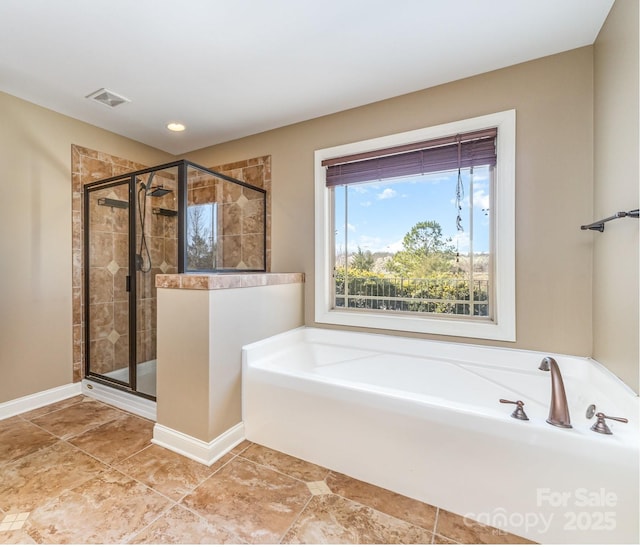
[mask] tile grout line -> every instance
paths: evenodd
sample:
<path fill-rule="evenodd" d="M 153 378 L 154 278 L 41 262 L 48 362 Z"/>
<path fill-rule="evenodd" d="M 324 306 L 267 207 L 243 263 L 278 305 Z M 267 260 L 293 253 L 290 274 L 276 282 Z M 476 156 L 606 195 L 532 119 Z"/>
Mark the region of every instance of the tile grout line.
<path fill-rule="evenodd" d="M 148 449 L 149 447 L 154 446 L 152 442 L 150 440 L 149 443 L 142 448 L 123 459 L 118 463 L 123 463 L 133 457 Z"/>
<path fill-rule="evenodd" d="M 438 523 L 440 508 L 436 506 L 436 512 L 434 520 L 434 523 L 432 531 L 432 539 L 431 543 L 435 545 L 436 532 Z"/>
<path fill-rule="evenodd" d="M 178 503 L 164 494 L 121 471 L 113 465 L 117 462 L 110 463 L 100 458 L 73 444 L 70 441 L 77 437 L 104 425 L 114 422 L 130 414 L 117 409 L 123 413 L 123 416 L 119 416 L 78 433 L 70 437 L 66 438 L 59 436 L 43 427 L 22 416 L 17 415 L 23 422 L 28 423 L 54 437 L 56 441 L 46 447 L 40 448 L 10 462 L 0 465 L 0 469 L 4 468 L 6 464 L 12 464 L 41 450 L 59 444 L 63 444 L 73 450 L 77 451 L 102 465 L 104 468 L 97 471 L 85 480 L 64 489 L 54 497 L 46 500 L 44 504 L 38 507 L 45 507 L 65 494 L 89 482 L 94 480 L 101 475 L 108 472 L 115 472 L 141 485 L 142 487 L 151 491 L 170 502 L 169 506 L 149 524 L 122 538 L 128 540 L 132 538 L 165 514 Z M 58 410 L 36 416 L 31 419 L 38 419 L 58 411 L 65 410 L 83 402 L 83 400 Z M 134 453 L 136 454 L 152 445 L 149 442 L 146 446 Z M 27 527 L 24 532 L 33 539 Z M 5 515 L 12 513 L 5 514 L 4 510 L 0 509 L 0 514 Z M 118 463 L 119 463 L 134 455 L 132 454 Z M 29 513 L 33 512 L 33 507 Z"/>
<path fill-rule="evenodd" d="M 180 508 L 185 510 L 199 518 L 203 520 L 209 525 L 214 527 L 218 527 L 231 535 L 235 541 L 239 541 L 242 545 L 249 544 L 249 543 L 236 535 L 235 533 L 223 525 L 215 525 L 211 523 L 202 515 L 193 509 L 189 507 L 185 506 L 180 503 L 175 503 L 177 504 L 173 507 L 177 506 Z"/>
<path fill-rule="evenodd" d="M 26 419 L 21 418 L 26 422 L 31 424 L 54 437 L 56 441 L 50 445 L 39 448 L 23 456 L 0 465 L 0 470 L 4 469 L 7 465 L 12 465 L 25 458 L 32 456 L 42 450 L 53 447 L 58 444 L 61 443 L 68 445 L 72 448 L 76 449 L 103 465 L 108 465 L 97 458 L 72 445 L 66 440 L 50 432 L 38 425 L 33 423 Z M 95 473 L 94 475 L 79 483 L 67 488 L 65 488 L 52 498 L 48 498 L 45 502 L 37 507 L 31 507 L 29 513 L 30 513 L 39 508 L 47 505 L 64 494 L 94 479 L 99 475 L 105 471 L 101 470 Z M 11 514 L 10 512 L 6 512 L 0 508 L 0 512 L 5 516 Z M 27 534 L 31 537 L 27 529 L 25 529 Z"/>
<path fill-rule="evenodd" d="M 226 453 L 232 453 L 233 450 L 239 446 L 242 442 L 246 441 L 250 443 L 249 446 L 247 446 L 234 455 L 239 456 L 253 446 L 254 446 L 255 443 L 246 440 L 242 441 L 235 446 Z"/>
<path fill-rule="evenodd" d="M 52 435 L 60 440 L 64 441 L 68 441 L 73 439 L 79 436 L 94 430 L 105 425 L 111 423 L 121 418 L 113 418 L 113 419 L 94 425 L 86 429 L 76 433 L 69 437 L 62 437 L 31 421 L 27 420 L 30 423 L 35 426 Z"/>
<path fill-rule="evenodd" d="M 363 503 L 357 501 L 345 496 L 334 493 L 331 489 L 331 494 L 353 503 L 355 503 L 363 507 L 366 507 L 378 513 L 383 514 L 389 517 L 400 521 L 411 526 L 414 526 L 432 534 L 432 544 L 435 537 L 435 532 L 437 524 L 437 518 L 439 513 L 439 509 L 437 506 L 433 506 L 436 510 L 436 517 L 434 520 L 434 525 L 432 530 L 423 527 L 396 516 L 390 514 Z M 283 471 L 278 470 L 263 464 L 258 463 L 248 458 L 238 455 L 242 459 L 258 466 L 275 472 L 284 476 L 301 482 L 305 484 L 311 481 L 305 481 L 292 476 Z M 323 480 L 326 484 L 326 479 L 333 470 L 327 468 L 327 473 Z M 304 507 L 310 503 L 311 498 Z M 315 497 L 312 493 L 312 498 Z"/>
<path fill-rule="evenodd" d="M 277 473 L 277 474 L 296 481 L 306 486 L 307 481 L 288 475 L 286 473 L 263 464 L 258 463 L 241 455 L 243 453 L 251 447 L 249 446 L 244 449 L 239 453 L 234 455 L 231 459 L 210 475 L 204 479 L 187 494 L 182 497 L 178 503 L 182 508 L 190 509 L 182 504 L 182 501 L 189 495 L 193 493 L 200 485 L 230 464 L 234 460 L 239 459 L 263 469 Z M 309 492 L 309 498 L 294 519 L 290 525 L 279 539 L 278 544 L 280 544 L 293 525 L 295 524 L 302 513 L 314 497 L 314 495 Z M 232 530 L 221 524 L 220 526 L 235 537 L 237 536 Z M 191 512 L 206 520 L 206 518 L 195 510 L 191 510 Z M 252 446 L 256 443 L 252 443 Z M 326 476 L 328 476 L 328 471 Z"/>
<path fill-rule="evenodd" d="M 27 457 L 28 457 L 40 451 L 56 444 L 62 441 L 60 438 L 41 428 L 45 432 L 53 436 L 56 440 L 52 444 L 37 448 L 36 449 L 21 456 L 4 462 L 0 463 L 0 470 L 9 465 L 12 465 Z"/>
<path fill-rule="evenodd" d="M 220 471 L 226 467 L 233 461 L 239 457 L 238 453 L 233 455 L 230 451 L 225 454 L 230 454 L 232 457 L 226 462 L 201 481 L 188 492 L 189 493 L 184 494 L 176 504 L 179 507 L 193 514 L 202 519 L 209 524 L 212 525 L 206 517 L 194 509 L 185 505 L 182 503 L 186 497 L 194 493 L 196 489 L 200 487 L 205 482 L 211 478 Z M 242 545 L 251 543 L 243 540 L 243 538 L 238 537 L 236 531 L 226 526 L 225 523 L 220 523 L 212 526 L 216 526 L 220 528 L 231 535 L 234 539 L 240 541 Z"/>
<path fill-rule="evenodd" d="M 179 503 L 179 502 L 171 498 L 162 492 L 134 477 L 125 472 L 120 470 L 113 466 L 108 464 L 104 464 L 109 467 L 108 471 L 114 471 L 131 480 L 139 484 L 145 488 L 148 489 L 164 498 L 165 498 L 175 505 Z M 98 474 L 106 472 L 103 471 Z"/>
<path fill-rule="evenodd" d="M 285 531 L 278 540 L 277 544 L 282 544 L 282 542 L 289 532 L 298 521 L 315 496 L 310 493 L 310 497 Z"/>
<path fill-rule="evenodd" d="M 135 531 L 122 538 L 121 543 L 124 544 L 130 544 L 130 541 L 153 525 L 158 520 L 163 517 L 177 505 L 177 502 L 172 503 L 174 504 L 168 506 L 167 509 L 163 511 L 148 523 L 138 530 Z"/>
<path fill-rule="evenodd" d="M 231 462 L 237 455 L 229 452 L 233 457 L 227 462 L 211 473 L 188 492 L 176 501 L 159 491 L 136 478 L 118 469 L 115 464 L 123 462 L 154 445 L 150 442 L 141 449 L 118 461 L 110 463 L 87 451 L 73 444 L 71 441 L 75 438 L 94 429 L 121 419 L 120 416 L 78 433 L 72 437 L 66 438 L 61 437 L 28 419 L 18 415 L 24 421 L 31 424 L 45 432 L 51 435 L 57 439 L 51 446 L 61 442 L 91 458 L 108 468 L 107 470 L 103 470 L 97 471 L 95 475 L 89 478 L 85 481 L 71 488 L 63 490 L 65 492 L 83 484 L 108 470 L 115 471 L 149 489 L 167 499 L 175 505 L 180 504 L 183 499 L 194 491 L 199 486 Z M 108 404 L 97 401 L 99 404 L 112 408 L 124 414 L 136 417 L 148 421 L 152 421 Z M 52 413 L 68 409 L 85 401 L 78 401 L 78 402 L 63 408 L 34 417 L 33 419 L 37 419 Z M 12 463 L 22 458 L 18 458 L 7 463 Z M 90 397 L 85 397 L 93 401 L 97 400 Z M 250 447 L 246 447 L 243 452 Z"/>
<path fill-rule="evenodd" d="M 113 470 L 132 480 L 147 489 L 171 502 L 169 506 L 155 518 L 146 525 L 122 539 L 122 544 L 127 544 L 138 535 L 143 532 L 159 520 L 165 516 L 176 507 L 186 510 L 207 522 L 209 521 L 202 515 L 182 504 L 183 499 L 194 492 L 195 489 L 229 463 L 229 461 L 222 466 L 206 478 L 201 481 L 188 492 L 182 496 L 176 501 L 160 491 L 123 471 L 111 466 Z M 231 533 L 226 527 L 223 527 L 224 530 Z M 231 534 L 236 539 L 240 539 L 235 536 L 235 534 Z"/>
<path fill-rule="evenodd" d="M 90 396 L 84 396 L 92 401 L 97 402 L 115 410 L 119 411 L 123 413 L 149 422 L 156 425 L 157 422 L 143 416 L 138 415 L 131 411 L 126 410 L 105 402 L 96 399 Z"/>
<path fill-rule="evenodd" d="M 62 440 L 73 448 L 94 459 L 109 469 L 100 471 L 96 475 L 96 476 L 108 471 L 114 471 L 137 483 L 159 495 L 167 499 L 175 505 L 179 503 L 160 491 L 151 486 L 146 484 L 135 477 L 117 468 L 114 464 L 120 464 L 150 447 L 154 446 L 150 441 L 146 446 L 123 459 L 112 463 L 107 462 L 81 448 L 74 445 L 68 441 Z"/>
<path fill-rule="evenodd" d="M 73 398 L 73 397 L 61 400 L 50 404 L 45 405 L 17 415 L 21 417 L 25 420 L 33 423 L 33 420 L 39 419 L 45 416 L 58 412 L 67 410 L 79 405 L 85 403 L 89 400 L 105 406 L 111 406 L 95 399 L 91 397 L 83 395 L 77 395 L 77 396 L 83 397 L 83 399 L 75 402 L 66 406 L 62 406 L 61 408 L 57 408 L 29 418 L 24 417 L 23 415 L 32 413 L 38 410 L 46 408 L 46 407 L 56 405 L 66 400 Z"/>
<path fill-rule="evenodd" d="M 59 498 L 63 494 L 85 484 L 90 481 L 95 479 L 103 473 L 114 471 L 142 486 L 170 502 L 170 505 L 148 524 L 124 537 L 122 543 L 126 544 L 138 534 L 155 522 L 179 503 L 166 495 L 150 486 L 145 484 L 141 481 L 118 469 L 112 464 L 108 463 L 61 438 L 61 441 L 66 443 L 86 455 L 92 458 L 108 468 L 108 469 L 99 471 L 92 477 L 81 483 L 65 490 L 53 499 Z M 147 445 L 146 448 L 152 445 Z"/>
<path fill-rule="evenodd" d="M 431 533 L 432 538 L 432 542 L 435 535 L 434 532 L 417 524 L 408 521 L 402 518 L 392 515 L 381 510 L 366 504 L 342 495 L 335 493 L 332 490 L 330 495 L 335 496 L 350 502 L 372 510 L 373 511 L 404 523 L 411 526 L 421 529 L 428 533 Z M 436 508 L 436 518 L 434 522 L 434 531 L 435 529 L 435 522 L 437 522 L 437 516 L 439 508 L 435 506 L 431 506 Z"/>
<path fill-rule="evenodd" d="M 185 506 L 182 503 L 186 497 L 194 493 L 196 489 L 200 487 L 204 483 L 228 465 L 235 459 L 237 458 L 237 455 L 233 455 L 230 459 L 218 468 L 212 472 L 206 477 L 200 481 L 192 488 L 186 493 L 180 497 L 177 503 L 182 507 L 189 509 Z M 196 515 L 203 517 L 194 510 L 192 510 Z"/>
<path fill-rule="evenodd" d="M 30 418 L 24 417 L 25 414 L 29 414 L 41 409 L 57 404 L 71 398 L 67 398 L 53 403 L 43 405 L 43 406 L 30 410 L 25 411 L 14 416 L 19 417 L 25 421 L 32 423 L 32 419 L 37 419 L 48 415 L 58 411 L 65 410 L 81 403 L 85 401 L 78 401 L 67 406 L 39 414 Z M 36 423 L 32 425 L 37 425 Z"/>
<path fill-rule="evenodd" d="M 69 439 L 60 439 L 60 441 L 66 443 L 72 448 L 77 450 L 81 452 L 87 456 L 95 460 L 111 469 L 119 472 L 125 474 L 115 468 L 113 464 L 106 461 L 95 455 L 90 453 L 84 449 L 77 446 L 70 442 L 73 438 L 73 437 Z M 123 461 L 125 460 L 121 460 L 120 463 Z"/>
<path fill-rule="evenodd" d="M 290 475 L 283 471 L 255 461 L 240 455 L 237 456 L 245 461 L 260 467 L 274 472 L 284 476 L 302 483 L 306 485 L 307 482 L 314 482 L 312 481 L 307 481 L 294 476 Z M 311 463 L 310 461 L 306 463 Z M 316 465 L 315 463 L 311 465 Z M 320 465 L 316 467 L 321 467 Z M 326 478 L 322 480 L 326 480 Z"/>
<path fill-rule="evenodd" d="M 3 532 L 11 532 L 24 529 L 26 523 L 32 511 L 20 511 L 18 512 L 8 512 L 0 522 L 0 534 Z"/>

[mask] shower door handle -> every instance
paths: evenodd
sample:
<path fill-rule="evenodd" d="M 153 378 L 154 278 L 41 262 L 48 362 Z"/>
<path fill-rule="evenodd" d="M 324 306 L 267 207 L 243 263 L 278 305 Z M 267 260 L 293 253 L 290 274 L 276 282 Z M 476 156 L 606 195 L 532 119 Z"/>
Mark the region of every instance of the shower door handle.
<path fill-rule="evenodd" d="M 126 277 L 126 286 L 125 288 L 126 292 L 130 292 L 131 290 L 131 277 L 132 276 L 128 275 Z"/>

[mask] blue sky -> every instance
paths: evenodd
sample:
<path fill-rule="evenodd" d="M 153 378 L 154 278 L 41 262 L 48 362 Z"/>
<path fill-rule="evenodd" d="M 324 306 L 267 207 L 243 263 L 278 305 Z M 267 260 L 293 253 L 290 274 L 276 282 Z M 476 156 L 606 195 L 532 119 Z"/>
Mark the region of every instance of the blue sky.
<path fill-rule="evenodd" d="M 459 232 L 456 228 L 457 211 L 455 207 L 457 171 L 451 171 L 385 181 L 337 187 L 335 195 L 336 253 L 341 254 L 345 249 L 345 231 L 347 231 L 348 253 L 356 252 L 359 245 L 362 250 L 395 252 L 402 249 L 402 238 L 419 221 L 436 220 L 441 226 L 444 237 L 452 237 L 454 246 L 458 245 L 461 253 L 469 253 L 470 219 L 470 182 L 469 169 L 464 169 L 463 174 L 464 197 L 462 204 L 462 225 L 465 231 Z M 489 172 L 487 167 L 474 169 L 473 182 L 473 252 L 489 252 Z M 348 191 L 348 211 L 347 226 L 345 230 L 344 208 L 345 192 Z"/>

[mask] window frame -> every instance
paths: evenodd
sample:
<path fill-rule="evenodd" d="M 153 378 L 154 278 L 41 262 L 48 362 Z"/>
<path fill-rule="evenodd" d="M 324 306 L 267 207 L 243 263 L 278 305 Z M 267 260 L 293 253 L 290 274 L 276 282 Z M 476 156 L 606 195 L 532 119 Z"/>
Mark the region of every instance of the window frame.
<path fill-rule="evenodd" d="M 516 114 L 514 109 L 496 113 L 342 145 L 315 150 L 315 322 L 335 325 L 505 341 L 516 341 L 515 270 L 515 164 Z M 333 307 L 333 256 L 334 252 L 332 208 L 330 188 L 326 187 L 326 168 L 322 166 L 322 161 L 331 158 L 370 151 L 483 129 L 497 127 L 497 164 L 495 170 L 494 194 L 492 198 L 494 231 L 493 284 L 494 320 L 446 315 L 438 316 L 422 316 L 406 313 L 383 314 L 374 310 L 352 310 Z"/>

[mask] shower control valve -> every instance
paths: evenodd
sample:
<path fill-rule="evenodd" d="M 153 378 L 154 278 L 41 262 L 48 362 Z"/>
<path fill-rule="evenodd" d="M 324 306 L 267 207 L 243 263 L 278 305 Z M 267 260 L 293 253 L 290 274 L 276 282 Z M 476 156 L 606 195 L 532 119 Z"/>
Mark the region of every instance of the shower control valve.
<path fill-rule="evenodd" d="M 524 405 L 524 402 L 520 400 L 514 401 L 504 399 L 500 399 L 498 402 L 508 404 L 515 404 L 516 408 L 511 415 L 513 418 L 521 420 L 528 421 L 529 419 L 523 409 Z"/>

